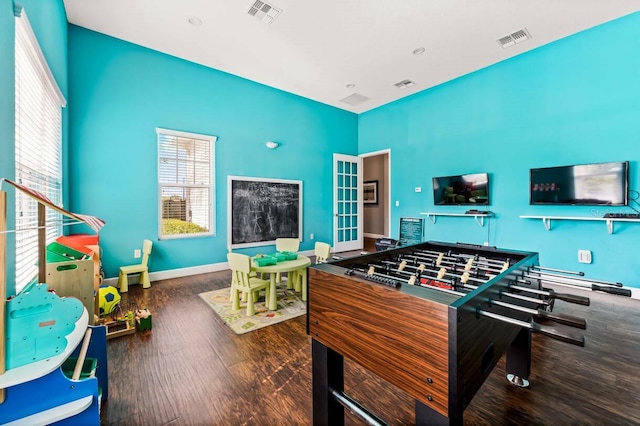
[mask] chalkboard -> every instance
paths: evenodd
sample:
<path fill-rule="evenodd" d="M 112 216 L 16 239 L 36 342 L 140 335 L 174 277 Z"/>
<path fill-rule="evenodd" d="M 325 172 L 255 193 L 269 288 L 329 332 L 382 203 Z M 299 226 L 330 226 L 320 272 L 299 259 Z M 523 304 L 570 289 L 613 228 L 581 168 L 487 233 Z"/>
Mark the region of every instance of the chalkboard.
<path fill-rule="evenodd" d="M 399 241 L 401 246 L 416 244 L 423 241 L 424 218 L 401 218 L 400 221 Z"/>
<path fill-rule="evenodd" d="M 234 247 L 248 247 L 275 244 L 275 238 L 299 238 L 302 234 L 302 181 L 260 178 L 229 176 L 228 181 L 228 226 L 229 246 Z"/>

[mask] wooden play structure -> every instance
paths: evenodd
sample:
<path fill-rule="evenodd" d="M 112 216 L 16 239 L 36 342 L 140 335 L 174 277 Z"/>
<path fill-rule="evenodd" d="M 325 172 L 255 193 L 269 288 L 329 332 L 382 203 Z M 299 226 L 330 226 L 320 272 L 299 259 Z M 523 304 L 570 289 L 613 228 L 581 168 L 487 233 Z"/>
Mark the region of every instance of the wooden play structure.
<path fill-rule="evenodd" d="M 88 263 L 80 265 L 68 262 L 47 264 L 45 208 L 49 208 L 88 226 L 98 233 L 105 223 L 100 219 L 67 211 L 55 205 L 43 195 L 8 179 L 1 179 L 0 183 L 6 183 L 38 201 L 38 280 L 28 285 L 18 294 L 7 299 L 6 272 L 6 239 L 7 229 L 6 213 L 7 209 L 6 192 L 0 191 L 0 424 L 18 424 L 41 425 L 55 423 L 61 425 L 100 425 L 99 409 L 101 400 L 108 398 L 107 358 L 106 353 L 106 327 L 93 325 L 94 304 L 92 282 L 96 283 L 94 258 L 88 257 Z M 68 297 L 48 291 L 51 280 L 59 288 L 69 287 L 69 292 L 91 292 L 85 297 Z M 74 369 L 67 375 L 62 366 L 70 361 Z M 62 271 L 79 270 L 70 280 Z M 87 288 L 79 289 L 79 282 L 75 279 L 91 283 Z M 83 370 L 89 359 L 96 363 L 88 371 Z"/>

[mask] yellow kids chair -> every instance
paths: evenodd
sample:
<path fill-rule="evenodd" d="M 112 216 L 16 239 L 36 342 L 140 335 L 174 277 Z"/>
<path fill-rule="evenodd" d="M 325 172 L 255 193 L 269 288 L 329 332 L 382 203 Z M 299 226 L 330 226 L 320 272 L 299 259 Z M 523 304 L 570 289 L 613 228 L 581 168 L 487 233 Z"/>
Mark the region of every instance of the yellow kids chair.
<path fill-rule="evenodd" d="M 118 285 L 120 293 L 128 292 L 128 274 L 140 273 L 140 278 L 139 282 L 143 285 L 143 288 L 150 288 L 151 285 L 148 270 L 148 263 L 152 248 L 152 241 L 145 239 L 143 242 L 142 255 L 141 264 L 125 266 L 120 267 Z"/>
<path fill-rule="evenodd" d="M 258 298 L 259 291 L 265 289 L 265 303 L 268 307 L 269 297 L 270 281 L 250 276 L 251 270 L 251 259 L 248 255 L 237 253 L 227 253 L 229 267 L 232 273 L 231 290 L 231 297 L 233 310 L 240 310 L 240 292 L 244 296 L 246 295 L 247 302 L 246 307 L 246 316 L 252 316 L 256 313 L 254 305 Z"/>
<path fill-rule="evenodd" d="M 295 253 L 299 251 L 300 242 L 299 238 L 278 238 L 275 240 L 276 250 L 278 252 L 288 252 Z M 288 273 L 288 277 L 289 281 L 287 287 L 291 289 L 292 282 L 295 281 L 295 273 Z M 280 282 L 282 278 L 279 272 L 276 277 L 276 282 Z"/>
<path fill-rule="evenodd" d="M 315 242 L 315 248 L 314 253 L 316 258 L 315 261 L 316 264 L 323 263 L 327 262 L 330 257 L 331 245 L 327 243 L 321 242 Z"/>

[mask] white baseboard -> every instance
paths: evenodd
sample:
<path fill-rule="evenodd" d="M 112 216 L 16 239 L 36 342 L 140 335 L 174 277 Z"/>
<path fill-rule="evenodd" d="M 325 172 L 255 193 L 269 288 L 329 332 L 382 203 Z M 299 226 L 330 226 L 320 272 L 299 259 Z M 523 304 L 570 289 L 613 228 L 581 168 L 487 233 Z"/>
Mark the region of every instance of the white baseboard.
<path fill-rule="evenodd" d="M 228 263 L 226 262 L 204 265 L 161 271 L 151 272 L 149 275 L 151 282 L 156 281 L 189 276 L 207 273 L 223 271 L 229 269 Z M 103 280 L 104 284 L 117 287 L 118 277 L 111 277 Z M 139 274 L 133 274 L 128 277 L 129 284 L 137 284 L 139 281 Z M 315 254 L 314 250 L 300 251 L 299 254 L 305 256 L 312 256 Z"/>

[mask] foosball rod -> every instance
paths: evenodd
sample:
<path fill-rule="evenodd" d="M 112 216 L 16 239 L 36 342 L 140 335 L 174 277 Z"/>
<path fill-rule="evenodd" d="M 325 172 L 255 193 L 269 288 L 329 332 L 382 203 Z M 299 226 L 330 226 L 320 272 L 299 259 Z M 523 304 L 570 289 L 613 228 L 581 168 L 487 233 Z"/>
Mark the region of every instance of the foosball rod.
<path fill-rule="evenodd" d="M 419 278 L 415 275 L 405 271 L 394 270 L 399 273 L 409 275 L 409 278 L 405 280 L 401 280 L 397 277 L 392 276 L 375 271 L 375 264 L 369 264 L 369 271 L 359 270 L 355 270 L 367 276 L 377 275 L 386 278 L 394 279 L 405 282 L 410 285 L 416 285 L 421 287 L 433 289 L 460 296 L 466 296 L 466 293 L 454 290 L 439 287 L 431 285 L 424 285 L 419 282 Z M 439 281 L 453 286 L 458 284 L 451 280 L 423 275 L 421 277 L 435 281 Z M 384 268 L 378 265 L 379 268 L 386 269 Z M 371 268 L 374 268 L 372 272 Z"/>
<path fill-rule="evenodd" d="M 578 304 L 586 306 L 590 306 L 590 299 L 586 297 L 582 296 L 574 295 L 566 293 L 558 293 L 551 289 L 540 290 L 516 285 L 509 285 L 509 289 L 513 289 L 527 292 L 561 300 L 571 303 Z"/>
<path fill-rule="evenodd" d="M 562 272 L 560 273 L 575 275 L 584 276 L 584 272 L 580 271 L 572 271 L 553 268 L 538 266 L 535 265 L 531 267 L 531 269 L 535 269 L 556 272 Z"/>
<path fill-rule="evenodd" d="M 540 318 L 551 320 L 555 322 L 564 324 L 580 328 L 583 328 L 580 323 L 585 321 L 575 317 L 556 315 L 544 310 L 527 308 L 503 302 L 490 299 L 490 303 L 513 309 L 519 310 L 536 315 Z M 416 285 L 460 296 L 461 297 L 466 296 L 466 293 L 426 284 L 416 283 L 417 276 L 405 271 L 397 269 L 393 271 L 402 274 L 409 275 L 410 277 L 407 283 L 411 285 Z M 424 275 L 420 277 L 446 283 L 455 287 L 461 287 L 474 290 L 479 287 L 467 284 L 463 281 L 464 275 L 460 277 L 460 282 L 443 278 L 442 271 L 435 277 Z M 538 305 L 548 305 L 549 303 L 541 299 L 518 295 L 506 292 L 502 292 L 499 294 Z M 378 275 L 386 278 L 397 279 L 396 277 L 374 271 L 376 267 L 384 269 L 388 269 L 380 265 L 370 264 L 368 272 L 360 271 L 360 272 L 369 276 Z"/>
<path fill-rule="evenodd" d="M 490 264 L 495 264 L 495 266 L 502 266 L 507 262 L 511 267 L 511 259 L 507 258 L 507 260 L 499 260 L 476 254 L 460 253 L 454 253 L 450 250 L 447 252 L 439 252 L 431 250 L 418 249 L 417 251 L 421 253 L 434 255 L 437 256 L 441 254 L 448 258 L 457 258 L 474 259 L 475 261 Z"/>
<path fill-rule="evenodd" d="M 461 261 L 465 263 L 472 262 L 472 263 L 482 267 L 503 269 L 511 266 L 509 262 L 504 262 L 488 259 L 478 258 L 471 256 L 464 256 L 460 255 L 456 256 L 449 256 L 444 253 L 434 252 L 426 250 L 416 250 L 414 256 L 424 258 L 429 260 L 433 259 L 437 262 L 446 262 L 459 264 Z"/>
<path fill-rule="evenodd" d="M 575 278 L 557 276 L 557 275 L 544 274 L 539 272 L 530 271 L 530 272 L 523 275 L 524 278 L 532 279 L 554 284 L 576 288 L 587 289 L 594 291 L 598 291 L 621 296 L 631 297 L 632 293 L 630 289 L 625 289 L 609 284 L 594 284 L 592 281 Z M 539 274 L 539 276 L 532 276 L 531 273 Z"/>
<path fill-rule="evenodd" d="M 455 278 L 461 278 L 458 282 L 451 281 L 456 286 L 462 286 L 472 290 L 476 290 L 477 286 L 467 285 L 467 281 L 471 279 L 472 280 L 478 281 L 483 284 L 487 282 L 484 280 L 470 277 L 470 273 L 465 272 L 461 275 L 449 272 L 444 266 L 437 270 L 429 268 L 420 269 L 409 265 L 404 265 L 416 269 L 417 273 L 412 273 L 405 271 L 401 268 L 395 269 L 392 271 L 416 277 L 417 278 L 423 277 L 438 280 L 442 280 L 446 274 Z M 374 264 L 369 264 L 371 267 L 378 268 L 385 270 L 389 269 L 385 266 Z M 425 271 L 433 273 L 437 273 L 437 277 L 433 278 L 424 274 Z"/>
<path fill-rule="evenodd" d="M 357 401 L 343 391 L 331 389 L 330 392 L 334 399 L 343 406 L 362 419 L 367 425 L 374 426 L 388 426 L 388 424 Z"/>
<path fill-rule="evenodd" d="M 468 280 L 471 279 L 467 271 L 461 275 L 449 272 L 447 272 L 445 268 L 441 268 L 438 272 L 437 277 L 433 277 L 421 275 L 429 279 L 438 280 L 447 283 L 451 283 L 452 286 L 466 288 L 470 290 L 476 290 L 479 286 L 468 284 Z M 547 300 L 525 296 L 508 292 L 501 292 L 501 295 L 539 305 L 547 305 L 551 304 Z M 373 274 L 376 268 L 387 270 L 389 269 L 384 266 L 375 264 L 369 264 L 369 273 Z M 396 272 L 418 278 L 418 276 L 399 269 L 395 269 L 394 272 Z M 446 275 L 452 276 L 455 280 L 448 280 L 443 277 Z M 416 282 L 410 278 L 408 283 L 412 284 Z M 544 292 L 551 299 L 551 292 Z M 483 285 L 485 281 L 480 280 Z M 430 270 L 429 272 L 435 272 Z"/>
<path fill-rule="evenodd" d="M 527 322 L 505 316 L 482 310 L 479 304 L 476 309 L 476 316 L 484 316 L 521 327 L 529 329 L 533 332 L 540 333 L 549 337 L 579 346 L 584 346 L 584 336 L 577 336 L 570 333 L 566 333 L 551 326 L 542 325 L 533 321 Z"/>
<path fill-rule="evenodd" d="M 489 306 L 495 305 L 516 310 L 533 315 L 534 319 L 537 318 L 547 320 L 581 329 L 586 329 L 586 322 L 583 318 L 567 315 L 559 314 L 555 314 L 545 310 L 529 308 L 519 305 L 515 305 L 497 300 L 489 299 Z"/>
<path fill-rule="evenodd" d="M 426 256 L 422 256 L 414 254 L 407 254 L 406 257 L 411 258 L 415 258 L 419 261 L 425 261 L 431 263 L 435 263 L 436 266 L 440 266 L 441 263 L 445 263 L 467 267 L 469 264 L 468 262 L 463 264 L 446 260 L 439 261 L 431 257 Z M 473 264 L 469 267 L 479 269 L 483 271 L 487 271 L 498 274 L 504 272 L 506 266 L 502 264 L 502 267 L 498 269 L 494 268 L 495 265 L 485 264 Z M 470 261 L 474 259 L 469 258 Z"/>
<path fill-rule="evenodd" d="M 555 274 L 550 272 L 546 272 L 539 270 L 535 270 L 540 268 L 535 266 L 534 269 L 529 271 L 533 273 L 543 274 L 551 276 L 556 276 L 573 280 L 576 280 L 581 282 L 596 283 L 602 285 L 619 287 L 623 287 L 623 283 L 600 280 L 591 279 L 584 277 L 584 273 L 578 272 L 574 273 L 579 275 L 582 274 L 581 278 L 571 277 L 567 277 L 559 274 Z M 568 271 L 564 273 L 571 273 Z"/>
<path fill-rule="evenodd" d="M 447 273 L 445 269 L 441 268 L 436 277 L 421 275 L 421 277 L 438 281 L 452 285 L 454 287 L 461 287 L 471 290 L 475 290 L 479 287 L 466 282 L 470 278 L 466 272 L 461 275 L 451 273 Z M 501 292 L 500 295 L 538 305 L 543 305 L 547 306 L 550 304 L 547 300 L 525 296 L 508 292 Z M 415 281 L 420 278 L 418 276 L 402 270 L 397 269 L 393 271 L 404 275 L 405 274 L 410 276 L 408 284 L 415 284 Z M 375 268 L 386 270 L 388 269 L 381 265 L 373 264 L 369 264 L 369 270 L 367 273 L 371 275 L 381 273 L 375 272 Z M 454 279 L 451 280 L 444 278 L 444 275 L 452 275 Z M 440 289 L 438 286 L 427 286 L 425 287 Z"/>
<path fill-rule="evenodd" d="M 398 270 L 402 271 L 406 267 L 407 267 L 420 272 L 425 271 L 440 273 L 443 269 L 444 270 L 449 273 L 450 269 L 445 266 L 436 267 L 428 266 L 421 263 L 422 267 L 418 266 L 418 267 L 411 265 L 403 261 L 398 266 Z M 464 270 L 465 273 L 469 273 L 470 279 L 483 283 L 487 282 L 489 279 L 482 279 L 477 277 L 477 272 L 473 272 L 476 276 L 472 278 L 470 271 Z M 386 264 L 395 264 L 392 262 L 383 260 L 382 262 Z M 450 272 L 456 272 L 455 270 Z"/>
<path fill-rule="evenodd" d="M 509 288 L 516 290 L 523 291 L 543 296 L 548 299 L 556 299 L 565 301 L 571 303 L 589 306 L 590 302 L 589 298 L 565 293 L 558 293 L 550 289 L 542 290 L 514 285 L 509 285 Z M 471 277 L 468 271 L 464 271 L 461 275 L 451 271 L 447 271 L 445 267 L 442 267 L 438 272 L 438 279 L 442 279 L 445 275 L 459 279 L 460 285 L 470 289 L 474 290 L 478 287 L 467 283 L 469 280 L 483 284 L 488 281 L 477 278 Z M 527 296 L 515 295 L 512 293 L 508 292 L 504 295 L 514 298 L 535 303 L 538 303 L 539 298 L 522 298 Z M 433 269 L 416 267 L 409 265 L 404 266 L 409 267 L 421 272 L 427 270 L 430 272 L 435 272 Z M 399 268 L 398 272 L 405 272 Z"/>

